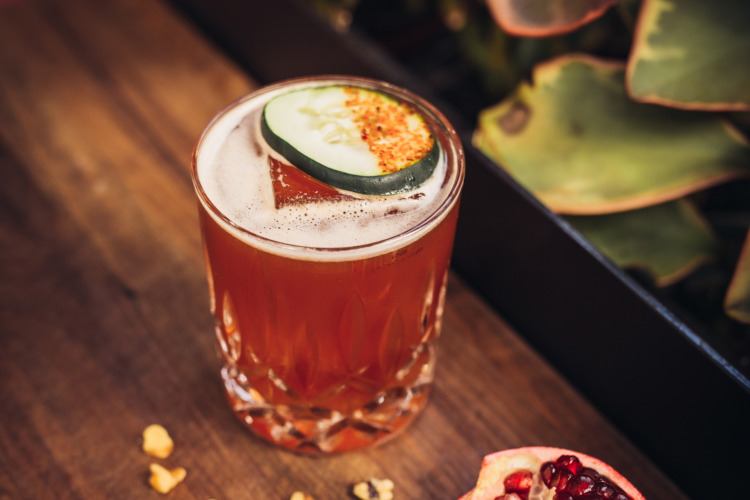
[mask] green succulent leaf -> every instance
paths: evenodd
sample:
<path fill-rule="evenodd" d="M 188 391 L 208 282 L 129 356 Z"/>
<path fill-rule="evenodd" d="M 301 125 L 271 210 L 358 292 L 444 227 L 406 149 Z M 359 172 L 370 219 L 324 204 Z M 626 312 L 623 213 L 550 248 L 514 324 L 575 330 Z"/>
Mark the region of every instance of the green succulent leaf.
<path fill-rule="evenodd" d="M 617 265 L 623 268 L 640 269 L 651 275 L 658 286 L 667 286 L 683 278 L 703 263 L 713 258 L 718 250 L 718 241 L 709 226 L 691 202 L 682 199 L 627 212 L 593 216 L 569 216 L 565 219 Z"/>
<path fill-rule="evenodd" d="M 567 33 L 599 17 L 618 0 L 488 0 L 487 5 L 493 17 L 503 30 L 515 36 L 540 37 L 556 35 Z"/>
<path fill-rule="evenodd" d="M 689 109 L 720 110 L 735 110 L 750 109 L 750 2 L 746 0 L 644 0 L 638 22 L 632 51 L 628 64 L 628 87 L 633 97 L 641 101 Z"/>
<path fill-rule="evenodd" d="M 668 201 L 733 178 L 750 174 L 750 149 L 736 131 L 712 114 L 697 113 L 634 102 L 628 96 L 624 87 L 624 65 L 572 54 L 536 66 L 533 73 L 533 84 L 523 83 L 505 101 L 480 113 L 474 140 L 477 146 L 500 165 L 552 210 L 564 214 L 602 214 L 634 209 Z"/>
<path fill-rule="evenodd" d="M 724 307 L 727 315 L 743 323 L 750 323 L 750 232 L 749 232 L 742 249 L 740 257 L 734 271 L 734 275 L 727 290 L 724 303 Z"/>

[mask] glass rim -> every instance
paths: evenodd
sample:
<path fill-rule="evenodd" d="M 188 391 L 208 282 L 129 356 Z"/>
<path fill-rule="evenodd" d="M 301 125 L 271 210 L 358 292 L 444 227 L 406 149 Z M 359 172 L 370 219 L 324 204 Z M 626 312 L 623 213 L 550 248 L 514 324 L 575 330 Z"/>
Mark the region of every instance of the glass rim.
<path fill-rule="evenodd" d="M 376 79 L 347 75 L 331 74 L 286 79 L 258 87 L 227 105 L 212 118 L 203 130 L 194 145 L 191 156 L 191 174 L 193 186 L 199 200 L 211 217 L 243 236 L 243 241 L 257 240 L 268 246 L 293 251 L 311 252 L 319 254 L 335 254 L 366 249 L 405 239 L 448 214 L 451 208 L 457 203 L 465 177 L 465 156 L 459 136 L 450 122 L 436 107 L 423 98 L 405 88 Z M 406 101 L 408 104 L 416 106 L 441 128 L 451 149 L 443 148 L 447 163 L 453 163 L 456 173 L 453 184 L 442 202 L 438 205 L 418 223 L 399 233 L 385 238 L 359 245 L 332 247 L 309 246 L 285 242 L 263 236 L 237 224 L 213 203 L 201 184 L 198 173 L 198 157 L 201 146 L 218 122 L 232 110 L 251 99 L 287 86 L 298 85 L 307 82 L 336 82 L 371 89 L 384 90 L 391 95 Z"/>

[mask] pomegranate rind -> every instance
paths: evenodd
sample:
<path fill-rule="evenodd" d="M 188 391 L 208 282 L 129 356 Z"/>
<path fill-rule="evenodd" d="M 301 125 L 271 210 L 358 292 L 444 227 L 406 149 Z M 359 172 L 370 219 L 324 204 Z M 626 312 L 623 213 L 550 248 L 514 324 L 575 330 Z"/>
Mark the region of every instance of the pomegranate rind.
<path fill-rule="evenodd" d="M 484 457 L 476 485 L 473 489 L 458 499 L 461 500 L 493 500 L 500 494 L 504 493 L 503 479 L 511 472 L 527 466 L 535 467 L 531 470 L 537 470 L 544 462 L 556 460 L 560 455 L 575 455 L 580 461 L 584 467 L 589 467 L 596 470 L 602 475 L 607 477 L 634 500 L 646 500 L 634 485 L 608 464 L 596 458 L 573 450 L 551 447 L 523 447 L 495 452 Z M 550 500 L 553 495 L 550 489 Z"/>

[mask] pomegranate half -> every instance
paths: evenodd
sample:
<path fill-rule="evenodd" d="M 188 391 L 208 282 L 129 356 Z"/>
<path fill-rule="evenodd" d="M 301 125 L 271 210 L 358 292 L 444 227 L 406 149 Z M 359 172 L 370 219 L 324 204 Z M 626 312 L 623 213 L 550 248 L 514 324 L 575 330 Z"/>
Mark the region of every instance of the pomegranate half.
<path fill-rule="evenodd" d="M 476 486 L 458 500 L 645 500 L 644 496 L 626 479 L 611 467 L 598 459 L 575 451 L 550 447 L 526 447 L 501 451 L 486 456 L 483 461 Z"/>

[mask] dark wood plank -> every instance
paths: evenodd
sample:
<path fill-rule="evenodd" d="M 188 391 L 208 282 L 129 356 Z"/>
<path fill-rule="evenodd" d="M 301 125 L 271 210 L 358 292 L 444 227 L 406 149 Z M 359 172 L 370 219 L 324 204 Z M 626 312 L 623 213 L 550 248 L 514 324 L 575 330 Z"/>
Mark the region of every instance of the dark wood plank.
<path fill-rule="evenodd" d="M 344 498 L 350 483 L 369 477 L 390 477 L 396 484 L 398 498 L 456 498 L 473 486 L 482 456 L 497 449 L 529 444 L 547 444 L 574 448 L 607 459 L 640 486 L 650 499 L 684 499 L 671 482 L 455 276 L 451 279 L 436 387 L 429 407 L 406 433 L 379 448 L 327 458 L 298 456 L 264 444 L 245 431 L 229 411 L 222 394 L 208 307 L 201 246 L 189 173 L 189 152 L 201 129 L 217 111 L 256 84 L 162 3 L 151 0 L 29 0 L 2 6 L 0 16 L 0 118 L 0 331 L 0 498 L 159 499 L 146 483 L 150 459 L 140 451 L 139 433 L 150 423 L 164 424 L 176 439 L 176 451 L 161 464 L 186 467 L 188 478 L 169 496 L 200 499 L 287 498 L 294 490 L 304 490 L 319 498 Z"/>

